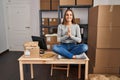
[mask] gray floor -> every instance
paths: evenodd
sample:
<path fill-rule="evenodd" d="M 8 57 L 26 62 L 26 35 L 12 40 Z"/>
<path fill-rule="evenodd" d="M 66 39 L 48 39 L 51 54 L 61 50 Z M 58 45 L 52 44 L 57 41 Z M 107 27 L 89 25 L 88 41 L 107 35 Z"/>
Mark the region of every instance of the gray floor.
<path fill-rule="evenodd" d="M 32 80 L 85 80 L 83 79 L 84 77 L 84 65 L 82 65 L 82 72 L 81 70 L 82 79 L 78 79 L 77 76 L 78 76 L 77 73 L 77 65 L 71 65 L 70 68 L 70 74 L 68 78 L 66 76 L 66 71 L 62 70 L 64 71 L 60 70 L 54 70 L 53 76 L 51 78 L 50 73 L 50 67 L 52 66 L 48 65 L 36 65 L 32 66 L 34 67 L 34 77 L 36 77 Z M 20 80 L 19 77 L 19 66 L 18 61 L 17 59 L 24 53 L 22 52 L 17 52 L 9 51 L 11 52 L 7 52 L 3 54 L 0 54 L 0 80 Z M 30 77 L 30 66 L 28 65 L 24 65 L 24 73 L 25 79 L 23 80 L 31 80 Z"/>

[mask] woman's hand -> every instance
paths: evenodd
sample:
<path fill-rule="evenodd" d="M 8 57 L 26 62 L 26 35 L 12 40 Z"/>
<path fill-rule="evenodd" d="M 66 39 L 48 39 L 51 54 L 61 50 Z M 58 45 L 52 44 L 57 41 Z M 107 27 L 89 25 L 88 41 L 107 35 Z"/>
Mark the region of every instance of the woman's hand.
<path fill-rule="evenodd" d="M 70 37 L 71 37 L 71 29 L 72 28 L 68 27 L 68 31 L 67 35 Z"/>

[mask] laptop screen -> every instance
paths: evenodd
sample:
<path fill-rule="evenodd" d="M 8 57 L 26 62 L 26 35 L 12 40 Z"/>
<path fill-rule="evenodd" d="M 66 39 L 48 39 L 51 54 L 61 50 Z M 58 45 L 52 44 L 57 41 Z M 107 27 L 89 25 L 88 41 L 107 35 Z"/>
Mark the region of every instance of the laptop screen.
<path fill-rule="evenodd" d="M 46 44 L 45 37 L 32 36 L 32 40 L 34 41 L 38 41 L 38 44 L 41 50 L 42 49 L 47 50 L 47 45 Z"/>

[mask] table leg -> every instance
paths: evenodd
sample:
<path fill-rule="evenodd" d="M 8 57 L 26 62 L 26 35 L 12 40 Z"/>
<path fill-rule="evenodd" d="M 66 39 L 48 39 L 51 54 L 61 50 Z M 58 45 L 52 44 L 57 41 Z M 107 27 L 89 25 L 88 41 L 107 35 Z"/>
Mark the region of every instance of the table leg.
<path fill-rule="evenodd" d="M 31 74 L 31 79 L 33 79 L 34 78 L 33 73 L 33 64 L 30 64 Z"/>
<path fill-rule="evenodd" d="M 78 64 L 78 79 L 82 78 L 81 77 L 81 64 Z"/>
<path fill-rule="evenodd" d="M 86 61 L 85 68 L 85 80 L 88 80 L 88 61 Z"/>
<path fill-rule="evenodd" d="M 19 65 L 20 75 L 20 80 L 24 80 L 23 70 L 23 66 L 22 62 L 19 61 Z"/>

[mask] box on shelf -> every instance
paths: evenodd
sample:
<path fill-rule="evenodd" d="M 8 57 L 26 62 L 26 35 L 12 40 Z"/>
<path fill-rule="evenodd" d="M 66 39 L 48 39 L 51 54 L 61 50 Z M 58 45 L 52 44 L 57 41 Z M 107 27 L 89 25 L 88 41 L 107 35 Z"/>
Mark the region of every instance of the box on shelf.
<path fill-rule="evenodd" d="M 52 5 L 51 3 L 52 7 L 52 10 L 58 10 L 59 2 L 59 0 L 52 0 Z"/>
<path fill-rule="evenodd" d="M 57 26 L 58 24 L 58 18 L 49 18 L 49 26 Z"/>
<path fill-rule="evenodd" d="M 49 30 L 49 34 L 52 34 L 57 33 L 57 27 L 55 28 L 50 28 Z"/>
<path fill-rule="evenodd" d="M 47 43 L 47 48 L 48 50 L 52 50 L 53 45 L 58 44 L 60 43 Z"/>
<path fill-rule="evenodd" d="M 48 28 L 42 28 L 43 35 L 45 35 L 49 33 Z"/>
<path fill-rule="evenodd" d="M 40 9 L 43 10 L 50 10 L 50 0 L 40 0 Z"/>
<path fill-rule="evenodd" d="M 60 1 L 60 6 L 64 6 L 67 5 L 65 6 L 71 5 L 75 5 L 75 0 L 60 0 L 59 3 Z"/>
<path fill-rule="evenodd" d="M 92 5 L 92 2 L 94 1 L 90 0 L 79 0 L 75 1 L 78 3 L 75 4 L 80 5 Z"/>
<path fill-rule="evenodd" d="M 75 18 L 75 22 L 78 24 L 80 24 L 80 18 Z"/>
<path fill-rule="evenodd" d="M 57 43 L 57 34 L 48 34 L 44 35 L 46 36 L 46 42 L 49 43 Z"/>
<path fill-rule="evenodd" d="M 48 50 L 52 50 L 52 46 L 55 44 L 47 44 L 47 48 Z"/>
<path fill-rule="evenodd" d="M 48 26 L 49 24 L 48 23 L 49 19 L 47 18 L 42 18 L 42 25 L 44 26 Z"/>

